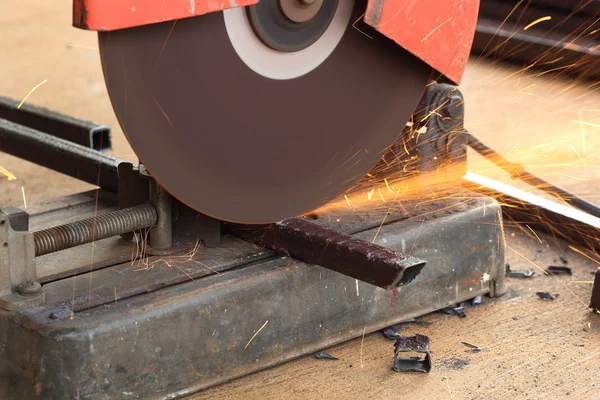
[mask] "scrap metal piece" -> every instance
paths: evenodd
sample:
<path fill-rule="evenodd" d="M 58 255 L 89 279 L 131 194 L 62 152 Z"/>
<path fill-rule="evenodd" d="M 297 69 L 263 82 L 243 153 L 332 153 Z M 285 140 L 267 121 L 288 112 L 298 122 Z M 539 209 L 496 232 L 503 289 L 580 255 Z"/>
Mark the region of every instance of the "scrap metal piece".
<path fill-rule="evenodd" d="M 392 326 L 387 327 L 380 330 L 380 331 L 387 339 L 392 340 L 396 340 L 398 336 L 401 336 L 400 332 L 400 328 L 405 325 L 411 324 L 426 325 L 432 325 L 434 322 L 425 321 L 415 318 L 410 318 Z"/>
<path fill-rule="evenodd" d="M 400 336 L 396 339 L 395 348 L 395 352 L 393 370 L 399 372 L 420 372 L 429 373 L 432 366 L 431 359 L 431 355 L 429 347 L 430 343 L 430 337 L 423 335 L 417 334 L 414 336 L 408 337 Z M 423 358 L 419 356 L 401 357 L 404 353 L 425 354 Z"/>
<path fill-rule="evenodd" d="M 459 318 L 464 318 L 467 316 L 464 312 L 465 307 L 464 303 L 459 303 L 461 304 L 457 304 L 441 309 L 440 312 L 446 314 L 461 317 Z"/>
<path fill-rule="evenodd" d="M 466 350 L 464 351 L 466 352 L 477 352 L 482 351 L 482 348 L 479 346 L 463 341 L 460 343 L 470 348 Z"/>
<path fill-rule="evenodd" d="M 318 265 L 323 267 L 388 290 L 410 283 L 422 270 L 427 262 L 412 256 L 404 255 L 396 251 L 307 221 L 299 218 L 289 218 L 274 224 L 267 225 L 260 228 L 243 228 L 236 230 L 236 234 L 255 243 L 284 253 L 310 264 Z"/>
<path fill-rule="evenodd" d="M 590 307 L 594 312 L 600 313 L 600 270 L 599 268 L 596 272 L 592 292 Z"/>
<path fill-rule="evenodd" d="M 318 351 L 320 352 L 316 353 L 313 355 L 315 359 L 338 360 L 339 359 L 323 351 Z"/>
<path fill-rule="evenodd" d="M 380 332 L 389 340 L 396 340 L 402 335 L 392 326 L 381 329 Z"/>
<path fill-rule="evenodd" d="M 535 275 L 535 272 L 531 270 L 511 270 L 510 265 L 511 264 L 506 264 L 506 275 L 507 277 L 520 278 L 529 278 Z"/>
<path fill-rule="evenodd" d="M 536 292 L 536 294 L 540 299 L 553 301 L 559 297 L 559 294 L 551 294 L 547 292 Z"/>
<path fill-rule="evenodd" d="M 551 273 L 562 274 L 572 275 L 572 269 L 568 267 L 564 266 L 548 266 L 546 270 Z"/>
<path fill-rule="evenodd" d="M 484 303 L 484 297 L 481 295 L 479 295 L 472 299 L 471 304 L 471 305 L 476 306 L 474 305 L 479 305 Z"/>
<path fill-rule="evenodd" d="M 568 265 L 568 260 L 563 256 L 559 256 L 560 259 L 562 263 L 566 265 L 567 263 Z"/>

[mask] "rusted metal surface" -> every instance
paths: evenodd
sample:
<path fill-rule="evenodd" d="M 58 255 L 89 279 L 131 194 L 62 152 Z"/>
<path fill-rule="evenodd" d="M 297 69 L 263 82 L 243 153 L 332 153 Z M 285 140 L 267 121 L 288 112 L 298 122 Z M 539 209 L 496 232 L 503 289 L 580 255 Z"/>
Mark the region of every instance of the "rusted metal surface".
<path fill-rule="evenodd" d="M 312 223 L 300 218 L 291 218 L 260 228 L 242 228 L 236 232 L 242 237 L 310 264 L 317 265 L 374 285 L 389 290 L 411 283 L 425 266 L 426 261 L 400 253 L 394 250 Z"/>
<path fill-rule="evenodd" d="M 479 0 L 369 0 L 364 18 L 365 22 L 413 54 L 456 84 L 461 82 L 471 49 L 477 21 L 479 6 Z"/>
<path fill-rule="evenodd" d="M 247 264 L 215 274 L 193 262 L 178 264 L 187 274 L 198 273 L 193 280 L 175 266 L 157 263 L 150 269 L 130 263 L 44 285 L 49 297 L 42 307 L 16 313 L 0 313 L 0 398 L 26 398 L 30 399 L 111 397 L 121 398 L 123 392 L 131 392 L 140 398 L 184 395 L 330 346 L 430 312 L 484 293 L 497 291 L 503 271 L 503 247 L 498 242 L 501 235 L 498 220 L 499 204 L 483 197 L 479 203 L 450 215 L 446 213 L 430 214 L 428 219 L 414 218 L 383 226 L 375 242 L 399 251 L 405 246 L 416 257 L 428 259 L 428 265 L 412 284 L 391 292 L 360 282 L 333 271 L 297 262 L 286 257 Z M 203 247 L 193 260 L 214 262 L 208 267 L 218 269 L 218 258 Z M 239 256 L 240 243 L 223 241 L 219 251 Z M 376 228 L 356 234 L 362 239 L 372 241 Z M 246 346 L 249 340 L 267 320 L 264 329 Z M 248 243 L 248 251 L 261 251 Z"/>
<path fill-rule="evenodd" d="M 73 26 L 83 29 L 95 31 L 108 31 L 133 27 L 192 17 L 236 7 L 241 7 L 256 4 L 259 0 L 132 0 L 73 0 Z"/>
<path fill-rule="evenodd" d="M 600 269 L 596 272 L 593 286 L 591 300 L 590 304 L 590 308 L 594 311 L 600 314 Z"/>

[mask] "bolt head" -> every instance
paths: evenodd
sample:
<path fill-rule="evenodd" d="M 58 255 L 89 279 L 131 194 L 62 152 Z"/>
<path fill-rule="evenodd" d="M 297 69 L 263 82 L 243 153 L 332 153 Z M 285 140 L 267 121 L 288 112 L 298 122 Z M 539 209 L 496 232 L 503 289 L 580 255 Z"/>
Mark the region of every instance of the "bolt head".
<path fill-rule="evenodd" d="M 449 95 L 448 102 L 443 110 L 444 117 L 448 117 L 453 119 L 462 118 L 464 110 L 464 101 L 462 97 L 459 93 L 455 92 L 451 92 Z"/>
<path fill-rule="evenodd" d="M 38 293 L 41 289 L 42 288 L 40 283 L 36 281 L 29 281 L 19 285 L 18 290 L 19 294 L 24 295 L 33 295 Z"/>

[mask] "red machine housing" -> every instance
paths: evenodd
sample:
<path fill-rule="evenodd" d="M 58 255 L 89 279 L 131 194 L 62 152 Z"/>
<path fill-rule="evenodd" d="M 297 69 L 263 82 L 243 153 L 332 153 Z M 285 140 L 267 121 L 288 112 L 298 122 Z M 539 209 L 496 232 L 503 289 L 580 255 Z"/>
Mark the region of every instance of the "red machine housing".
<path fill-rule="evenodd" d="M 473 42 L 479 7 L 479 0 L 368 0 L 363 21 L 413 54 L 456 84 L 460 83 L 466 66 Z M 73 0 L 73 25 L 78 28 L 95 31 L 109 31 L 197 16 L 236 7 L 241 7 L 257 4 L 258 0 Z"/>

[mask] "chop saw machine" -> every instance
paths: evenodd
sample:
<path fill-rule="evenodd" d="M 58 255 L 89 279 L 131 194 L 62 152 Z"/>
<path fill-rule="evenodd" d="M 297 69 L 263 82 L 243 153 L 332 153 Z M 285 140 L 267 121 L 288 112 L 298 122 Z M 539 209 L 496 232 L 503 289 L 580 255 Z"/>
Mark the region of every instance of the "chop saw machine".
<path fill-rule="evenodd" d="M 500 206 L 494 199 L 467 191 L 457 184 L 440 195 L 424 177 L 433 176 L 437 182 L 466 172 L 466 137 L 463 127 L 464 100 L 456 85 L 460 84 L 471 49 L 479 7 L 479 0 L 73 0 L 73 26 L 97 32 L 101 62 L 109 97 L 120 125 L 140 162 L 128 162 L 108 155 L 110 132 L 108 127 L 3 98 L 0 110 L 1 150 L 95 185 L 98 189 L 22 208 L 3 207 L 0 214 L 0 351 L 0 387 L 16 398 L 91 398 L 173 398 L 236 378 L 482 294 L 499 295 L 505 290 Z M 422 194 L 407 196 L 410 182 L 421 182 Z"/>

